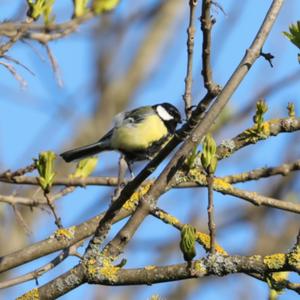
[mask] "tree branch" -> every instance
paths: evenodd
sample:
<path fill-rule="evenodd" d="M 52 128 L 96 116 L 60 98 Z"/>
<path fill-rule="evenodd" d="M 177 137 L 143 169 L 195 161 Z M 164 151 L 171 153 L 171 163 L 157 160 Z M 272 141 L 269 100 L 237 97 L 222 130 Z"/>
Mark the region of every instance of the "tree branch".
<path fill-rule="evenodd" d="M 187 43 L 187 68 L 185 82 L 185 92 L 183 96 L 184 101 L 185 105 L 185 111 L 187 118 L 189 118 L 191 114 L 192 100 L 192 82 L 193 68 L 192 70 L 193 64 L 194 40 L 195 32 L 194 21 L 195 23 L 195 11 L 197 4 L 198 0 L 190 0 L 189 3 L 190 8 L 189 25 L 187 31 L 188 36 Z"/>
<path fill-rule="evenodd" d="M 202 74 L 205 88 L 206 88 L 208 93 L 215 95 L 219 93 L 221 89 L 218 85 L 214 83 L 212 75 L 211 60 L 211 32 L 214 21 L 211 16 L 211 8 L 212 0 L 202 0 L 202 12 L 200 20 L 201 22 L 201 29 L 203 33 L 202 52 Z"/>
<path fill-rule="evenodd" d="M 60 276 L 60 289 L 57 285 L 56 279 L 36 289 L 37 294 L 42 299 L 53 299 L 58 297 L 77 287 L 81 284 L 87 282 L 91 284 L 111 285 L 115 286 L 122 285 L 130 285 L 151 284 L 174 281 L 192 278 L 200 278 L 213 275 L 220 276 L 224 276 L 229 274 L 244 273 L 257 273 L 266 274 L 271 272 L 290 271 L 294 271 L 295 267 L 289 258 L 293 252 L 286 254 L 279 253 L 267 256 L 262 256 L 258 255 L 252 256 L 231 256 L 213 255 L 199 260 L 193 261 L 193 273 L 187 267 L 187 263 L 160 267 L 156 266 L 147 266 L 143 268 L 133 269 L 121 269 L 117 267 L 111 266 L 109 274 L 95 261 L 85 266 L 81 264 L 74 267 L 71 274 L 69 271 Z"/>

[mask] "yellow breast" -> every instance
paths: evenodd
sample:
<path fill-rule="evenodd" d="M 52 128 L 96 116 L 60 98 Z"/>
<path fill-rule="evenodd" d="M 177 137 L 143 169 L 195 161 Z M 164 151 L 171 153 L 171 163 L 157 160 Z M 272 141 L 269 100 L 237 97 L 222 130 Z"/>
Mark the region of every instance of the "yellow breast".
<path fill-rule="evenodd" d="M 126 126 L 121 127 L 114 130 L 111 140 L 111 144 L 112 148 L 127 151 L 131 151 L 142 150 L 147 149 L 150 145 L 164 137 L 168 135 L 168 131 L 162 120 L 156 115 L 151 115 L 146 118 L 143 122 L 135 124 L 130 124 Z"/>

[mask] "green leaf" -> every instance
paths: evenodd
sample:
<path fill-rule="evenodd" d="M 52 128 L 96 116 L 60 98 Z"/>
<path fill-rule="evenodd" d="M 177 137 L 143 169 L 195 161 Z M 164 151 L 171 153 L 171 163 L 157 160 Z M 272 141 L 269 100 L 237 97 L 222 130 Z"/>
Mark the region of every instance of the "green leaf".
<path fill-rule="evenodd" d="M 97 14 L 99 14 L 111 11 L 112 10 L 118 5 L 120 0 L 94 0 L 92 7 L 92 10 Z"/>
<path fill-rule="evenodd" d="M 96 157 L 91 157 L 79 161 L 76 167 L 76 169 L 74 173 L 69 176 L 72 178 L 85 178 L 89 176 L 94 170 L 97 164 L 98 160 L 98 158 Z"/>
<path fill-rule="evenodd" d="M 56 0 L 47 0 L 45 3 L 43 10 L 43 12 L 44 22 L 46 26 L 49 25 L 54 22 L 55 18 L 52 14 L 51 16 L 53 6 L 55 1 Z"/>
<path fill-rule="evenodd" d="M 261 99 L 257 101 L 256 106 L 256 112 L 253 118 L 253 120 L 255 124 L 257 132 L 258 133 L 262 133 L 264 120 L 264 114 L 268 111 L 268 107 L 264 99 Z"/>
<path fill-rule="evenodd" d="M 26 15 L 32 18 L 36 21 L 42 14 L 43 16 L 45 25 L 49 25 L 53 22 L 54 18 L 51 14 L 53 6 L 55 0 L 27 0 L 27 5 L 28 3 L 29 8 Z"/>
<path fill-rule="evenodd" d="M 43 10 L 45 3 L 46 0 L 27 0 L 27 5 L 28 3 L 29 8 L 27 12 L 27 15 L 35 20 L 36 20 L 43 14 Z"/>
<path fill-rule="evenodd" d="M 80 17 L 84 15 L 88 12 L 88 10 L 87 6 L 88 0 L 73 0 L 74 8 L 74 12 L 73 17 Z"/>
<path fill-rule="evenodd" d="M 289 26 L 289 31 L 291 32 L 283 32 L 284 35 L 295 45 L 300 49 L 300 21 L 298 21 L 298 22 Z"/>

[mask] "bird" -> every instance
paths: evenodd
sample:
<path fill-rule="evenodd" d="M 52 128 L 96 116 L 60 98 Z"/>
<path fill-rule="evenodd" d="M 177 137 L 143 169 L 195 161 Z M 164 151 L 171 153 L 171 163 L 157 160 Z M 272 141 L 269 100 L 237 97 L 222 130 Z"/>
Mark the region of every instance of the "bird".
<path fill-rule="evenodd" d="M 77 148 L 61 153 L 60 156 L 67 162 L 78 160 L 97 154 L 104 151 L 117 151 L 124 155 L 129 170 L 132 176 L 133 174 L 131 165 L 136 161 L 151 160 L 164 145 L 171 136 L 175 133 L 178 123 L 181 123 L 181 116 L 177 108 L 172 104 L 165 102 L 149 106 L 142 106 L 135 109 L 117 114 L 113 119 L 113 127 L 101 139 L 94 143 Z"/>

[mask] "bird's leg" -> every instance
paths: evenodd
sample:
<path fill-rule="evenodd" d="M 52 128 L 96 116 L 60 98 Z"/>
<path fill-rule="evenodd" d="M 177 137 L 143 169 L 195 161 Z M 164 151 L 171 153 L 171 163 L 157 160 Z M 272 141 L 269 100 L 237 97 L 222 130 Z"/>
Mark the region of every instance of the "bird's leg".
<path fill-rule="evenodd" d="M 127 164 L 127 166 L 131 176 L 131 179 L 134 179 L 135 177 L 132 167 L 131 161 L 127 159 L 126 158 L 125 156 L 125 160 Z"/>
<path fill-rule="evenodd" d="M 125 184 L 125 178 L 126 168 L 127 162 L 123 154 L 122 154 L 119 159 L 118 177 L 117 187 L 114 192 L 114 194 L 112 198 L 112 202 L 113 201 L 119 197 L 121 191 Z"/>
<path fill-rule="evenodd" d="M 118 187 L 120 187 L 125 184 L 125 177 L 126 171 L 126 167 L 128 164 L 126 159 L 124 155 L 122 153 L 119 160 L 119 164 L 118 181 Z"/>

